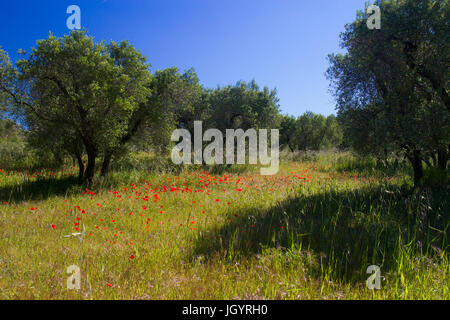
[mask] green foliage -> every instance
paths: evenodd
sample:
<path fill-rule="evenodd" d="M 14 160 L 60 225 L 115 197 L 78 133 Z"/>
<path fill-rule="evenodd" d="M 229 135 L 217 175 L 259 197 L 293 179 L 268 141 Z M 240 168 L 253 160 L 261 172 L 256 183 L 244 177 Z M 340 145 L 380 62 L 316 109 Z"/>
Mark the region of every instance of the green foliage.
<path fill-rule="evenodd" d="M 17 62 L 19 77 L 23 86 L 22 93 L 24 98 L 17 103 L 17 111 L 23 118 L 29 130 L 33 132 L 31 141 L 42 143 L 51 131 L 55 132 L 53 138 L 48 141 L 47 145 L 54 145 L 80 157 L 83 145 L 89 160 L 84 176 L 88 183 L 92 180 L 95 168 L 95 160 L 99 153 L 114 150 L 120 146 L 123 138 L 128 132 L 129 122 L 138 110 L 140 105 L 145 102 L 150 93 L 148 86 L 150 77 L 145 59 L 139 52 L 126 41 L 119 43 L 112 42 L 107 45 L 103 42 L 97 43 L 83 31 L 74 31 L 60 39 L 50 34 L 47 39 L 37 41 L 37 45 L 27 57 Z"/>
<path fill-rule="evenodd" d="M 136 146 L 141 150 L 146 150 L 150 147 L 157 150 L 165 156 L 171 144 L 170 137 L 172 132 L 177 126 L 181 124 L 185 126 L 192 125 L 194 120 L 206 118 L 202 111 L 202 101 L 205 97 L 205 93 L 199 82 L 198 78 L 195 72 L 191 69 L 181 74 L 176 67 L 161 70 L 157 70 L 154 74 L 150 86 L 152 93 L 147 102 L 141 106 L 144 114 L 138 114 L 140 119 L 144 119 L 139 129 L 132 142 Z"/>
<path fill-rule="evenodd" d="M 175 166 L 169 157 L 164 157 L 159 154 L 144 152 L 131 152 L 120 158 L 116 160 L 112 166 L 113 171 L 138 171 L 145 172 L 149 174 L 168 173 L 176 174 L 186 169 L 182 166 L 176 165 Z"/>
<path fill-rule="evenodd" d="M 319 298 L 400 298 L 449 299 L 449 173 L 446 169 L 449 152 L 449 104 L 448 99 L 449 1 L 427 0 L 377 1 L 383 15 L 382 30 L 367 30 L 365 13 L 359 13 L 356 21 L 348 25 L 341 38 L 347 54 L 330 56 L 329 76 L 335 89 L 339 115 L 326 117 L 308 112 L 297 118 L 280 115 L 276 91 L 258 87 L 255 81 L 208 90 L 202 87 L 193 69 L 182 73 L 176 67 L 157 71 L 151 75 L 145 58 L 128 42 L 95 43 L 84 31 L 76 31 L 59 39 L 49 34 L 14 68 L 6 52 L 0 49 L 0 227 L 0 250 L 5 253 L 0 261 L 1 294 L 7 298 L 210 298 L 227 299 L 234 297 L 278 299 Z M 257 175 L 249 165 L 216 165 L 176 166 L 166 155 L 171 131 L 178 126 L 192 130 L 195 119 L 204 121 L 204 128 L 233 129 L 281 128 L 281 144 L 295 152 L 284 152 L 279 174 L 269 177 Z M 80 292 L 67 290 L 61 278 L 69 261 L 78 261 L 87 277 Z M 367 265 L 380 264 L 385 281 L 381 291 L 369 291 L 365 285 Z M 79 161 L 79 177 L 87 179 L 91 193 L 77 185 L 76 172 L 70 167 L 33 171 L 35 167 L 61 165 L 69 154 Z M 103 158 L 102 174 L 113 168 L 112 174 L 93 180 L 97 157 Z M 419 172 L 425 177 L 412 188 L 410 168 L 405 166 L 405 156 L 411 161 L 416 179 Z M 342 154 L 328 149 L 350 145 L 359 155 Z M 66 237 L 75 231 L 80 231 L 79 238 Z M 429 163 L 422 173 L 422 161 Z"/>
<path fill-rule="evenodd" d="M 445 170 L 444 171 L 440 169 L 435 167 L 432 167 L 425 170 L 423 181 L 422 179 L 421 184 L 424 187 L 439 188 L 444 189 L 448 186 L 450 185 L 450 171 L 449 169 Z"/>
<path fill-rule="evenodd" d="M 334 161 L 332 168 L 340 173 L 347 173 L 351 175 L 370 177 L 376 177 L 386 179 L 390 179 L 392 176 L 400 174 L 406 176 L 411 174 L 410 169 L 406 162 L 394 157 L 383 160 L 378 159 L 372 156 L 362 156 L 359 154 L 354 155 L 349 153 L 348 155 L 340 157 Z"/>
<path fill-rule="evenodd" d="M 450 152 L 450 107 L 448 95 L 448 81 L 449 77 L 448 58 L 450 54 L 449 36 L 450 32 L 449 17 L 450 12 L 448 1 L 438 0 L 413 0 L 393 1 L 376 1 L 382 12 L 382 26 L 380 30 L 369 30 L 366 25 L 367 16 L 366 12 L 359 12 L 356 20 L 346 26 L 345 32 L 341 35 L 342 47 L 348 50 L 347 54 L 330 55 L 330 67 L 327 73 L 332 82 L 337 102 L 339 120 L 343 128 L 346 143 L 363 154 L 372 154 L 386 158 L 393 151 L 403 153 L 410 161 L 414 169 L 415 182 L 419 181 L 423 174 L 422 160 L 434 154 L 439 154 L 439 165 L 442 169 L 446 168 Z"/>
<path fill-rule="evenodd" d="M 279 128 L 279 109 L 278 100 L 275 90 L 270 90 L 266 87 L 261 90 L 254 80 L 248 83 L 239 82 L 234 86 L 219 87 L 209 91 L 209 102 L 211 109 L 211 117 L 208 121 L 207 128 L 214 128 L 218 129 L 224 133 L 226 129 L 236 129 L 240 128 L 246 130 L 251 128 L 258 129 Z"/>
<path fill-rule="evenodd" d="M 294 117 L 287 115 L 280 115 L 281 119 L 280 124 L 280 146 L 282 147 L 286 146 L 291 150 L 289 151 L 294 151 L 296 147 L 295 142 L 293 138 L 294 135 L 296 130 L 296 120 Z"/>
<path fill-rule="evenodd" d="M 28 155 L 26 147 L 25 138 L 23 133 L 17 125 L 13 121 L 0 119 L 0 168 L 7 169 L 12 169 L 21 167 L 28 162 Z"/>
<path fill-rule="evenodd" d="M 8 92 L 13 90 L 16 77 L 16 72 L 10 60 L 8 53 L 0 47 L 0 120 L 4 117 L 8 110 L 8 106 L 12 103 L 11 95 L 8 94 Z"/>
<path fill-rule="evenodd" d="M 292 151 L 297 150 L 312 150 L 316 151 L 320 150 L 329 149 L 333 147 L 338 147 L 342 141 L 342 134 L 335 116 L 331 115 L 327 117 L 307 111 L 296 119 L 289 116 L 282 116 L 280 135 L 281 145 L 287 145 Z"/>
<path fill-rule="evenodd" d="M 47 150 L 39 148 L 35 148 L 28 143 L 29 133 L 20 128 L 15 121 L 9 120 L 4 120 L 0 119 L 0 169 L 15 170 L 29 170 L 44 167 L 51 167 L 55 168 L 62 164 L 62 159 L 59 157 L 57 152 L 47 152 Z"/>
<path fill-rule="evenodd" d="M 449 188 L 412 188 L 403 182 L 403 171 L 397 172 L 387 181 L 382 177 L 353 177 L 376 164 L 374 159 L 368 159 L 365 164 L 340 153 L 316 152 L 309 162 L 283 161 L 278 174 L 268 179 L 253 173 L 228 174 L 225 181 L 223 173 L 213 174 L 202 167 L 171 173 L 147 172 L 144 163 L 152 165 L 152 158 L 160 155 L 134 154 L 134 166 L 118 168 L 108 176 L 98 180 L 88 195 L 84 187 L 76 186 L 76 171 L 71 168 L 33 172 L 0 172 L 0 224 L 9 227 L 0 229 L 2 260 L 3 297 L 8 298 L 77 299 L 130 299 L 151 297 L 155 299 L 226 299 L 230 297 L 253 297 L 271 299 L 448 299 L 449 237 Z M 67 289 L 64 276 L 69 262 L 80 266 L 90 281 L 82 281 L 80 292 Z M 367 265 L 380 265 L 382 274 L 382 290 L 370 290 L 366 288 Z M 343 158 L 340 169 L 335 165 L 338 158 Z M 26 277 L 31 272 L 38 274 L 39 278 Z M 176 281 L 168 281 L 168 275 L 176 275 Z M 65 237 L 79 231 L 79 237 Z M 46 250 L 34 250 L 37 243 Z M 155 193 L 161 200 L 153 203 Z M 171 186 L 179 191 L 169 192 Z M 193 192 L 184 191 L 188 186 Z"/>

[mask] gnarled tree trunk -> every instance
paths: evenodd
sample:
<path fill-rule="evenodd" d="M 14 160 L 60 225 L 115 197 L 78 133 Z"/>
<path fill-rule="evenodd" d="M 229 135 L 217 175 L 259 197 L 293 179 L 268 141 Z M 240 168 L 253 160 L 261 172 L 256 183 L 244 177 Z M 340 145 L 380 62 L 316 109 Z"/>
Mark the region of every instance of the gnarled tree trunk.
<path fill-rule="evenodd" d="M 419 181 L 423 178 L 423 167 L 421 155 L 419 150 L 414 150 L 411 155 L 407 155 L 407 157 L 411 164 L 413 168 L 414 172 L 414 185 L 417 186 Z"/>
<path fill-rule="evenodd" d="M 93 179 L 95 172 L 95 166 L 97 154 L 97 152 L 96 148 L 92 145 L 88 143 L 89 144 L 85 144 L 86 150 L 88 157 L 88 164 L 84 173 L 84 181 L 87 187 L 89 187 L 92 185 Z"/>
<path fill-rule="evenodd" d="M 76 159 L 78 163 L 79 169 L 78 179 L 78 183 L 81 184 L 83 183 L 84 169 L 85 171 L 84 165 L 81 154 L 76 154 Z"/>
<path fill-rule="evenodd" d="M 110 153 L 105 153 L 104 159 L 102 164 L 101 175 L 103 177 L 107 175 L 109 171 L 110 164 L 112 156 L 112 154 Z"/>
<path fill-rule="evenodd" d="M 438 164 L 438 168 L 442 170 L 446 170 L 447 166 L 448 158 L 448 154 L 447 149 L 446 151 L 444 147 L 443 149 L 439 149 L 437 154 L 438 154 L 437 160 Z"/>

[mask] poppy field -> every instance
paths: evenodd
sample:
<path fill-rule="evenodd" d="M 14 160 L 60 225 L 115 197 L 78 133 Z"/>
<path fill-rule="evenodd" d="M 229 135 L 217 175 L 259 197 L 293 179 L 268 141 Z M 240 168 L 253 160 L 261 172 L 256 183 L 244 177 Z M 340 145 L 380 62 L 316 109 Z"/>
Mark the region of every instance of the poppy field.
<path fill-rule="evenodd" d="M 207 167 L 193 166 L 176 174 L 128 170 L 116 171 L 104 179 L 97 177 L 91 189 L 76 185 L 77 168 L 68 166 L 58 169 L 49 168 L 31 171 L 0 171 L 0 299 L 315 299 L 450 299 L 448 250 L 449 198 L 447 189 L 414 188 L 411 173 L 401 169 L 388 172 L 372 167 L 369 163 L 358 165 L 357 160 L 347 153 L 325 153 L 310 159 L 283 159 L 278 175 L 261 176 L 257 167 L 213 173 Z M 368 289 L 366 282 L 370 275 L 366 272 L 369 265 L 379 265 L 381 274 L 381 289 Z M 79 289 L 71 289 L 68 284 L 70 266 L 79 267 Z"/>

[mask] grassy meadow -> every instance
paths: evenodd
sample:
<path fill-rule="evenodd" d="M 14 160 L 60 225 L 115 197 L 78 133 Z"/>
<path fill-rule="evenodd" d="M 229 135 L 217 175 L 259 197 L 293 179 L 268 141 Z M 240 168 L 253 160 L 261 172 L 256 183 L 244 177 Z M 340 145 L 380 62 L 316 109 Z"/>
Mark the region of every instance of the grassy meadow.
<path fill-rule="evenodd" d="M 414 188 L 410 170 L 402 165 L 379 167 L 375 161 L 358 159 L 347 153 L 327 153 L 284 157 L 277 175 L 260 177 L 258 167 L 213 168 L 192 166 L 179 170 L 161 170 L 132 166 L 120 168 L 104 179 L 97 177 L 93 189 L 83 189 L 76 184 L 77 169 L 69 165 L 59 169 L 48 168 L 30 171 L 0 171 L 0 299 L 450 299 L 449 254 L 450 197 L 447 184 Z M 381 289 L 368 289 L 366 284 L 368 265 L 378 265 L 381 270 Z M 81 272 L 80 290 L 68 290 L 67 285 L 67 267 L 77 265 Z"/>

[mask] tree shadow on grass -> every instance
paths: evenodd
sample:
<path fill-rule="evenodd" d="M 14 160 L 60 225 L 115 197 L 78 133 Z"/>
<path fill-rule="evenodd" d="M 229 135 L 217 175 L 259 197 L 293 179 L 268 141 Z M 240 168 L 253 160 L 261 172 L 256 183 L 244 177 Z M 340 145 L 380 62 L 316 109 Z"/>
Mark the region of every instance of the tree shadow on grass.
<path fill-rule="evenodd" d="M 64 177 L 59 177 L 39 178 L 35 180 L 12 185 L 0 186 L 0 203 L 6 202 L 17 203 L 32 200 L 34 201 L 39 200 L 44 200 L 53 196 L 63 196 L 71 192 L 76 188 L 76 190 L 81 190 L 76 176 L 66 176 Z"/>
<path fill-rule="evenodd" d="M 407 161 L 403 160 L 383 161 L 378 161 L 374 158 L 370 158 L 355 157 L 357 158 L 345 159 L 340 159 L 335 163 L 333 164 L 333 168 L 340 173 L 354 173 L 360 175 L 379 177 L 387 176 L 389 177 L 399 175 L 413 175 L 412 169 Z"/>
<path fill-rule="evenodd" d="M 207 258 L 218 255 L 231 262 L 254 255 L 260 254 L 266 249 L 278 249 L 281 254 L 295 254 L 312 256 L 316 261 L 309 264 L 309 270 L 314 276 L 323 277 L 326 271 L 329 277 L 346 282 L 360 282 L 362 278 L 367 279 L 366 270 L 369 265 L 379 265 L 384 272 L 393 270 L 401 251 L 407 243 L 409 249 L 421 251 L 430 256 L 436 251 L 445 251 L 449 243 L 448 232 L 450 217 L 449 189 L 432 192 L 428 189 L 420 191 L 393 187 L 388 190 L 378 187 L 367 187 L 350 191 L 325 190 L 317 194 L 292 197 L 267 209 L 253 208 L 246 211 L 238 211 L 230 214 L 228 222 L 207 232 L 210 236 L 197 239 L 192 253 L 194 258 L 201 255 Z"/>

